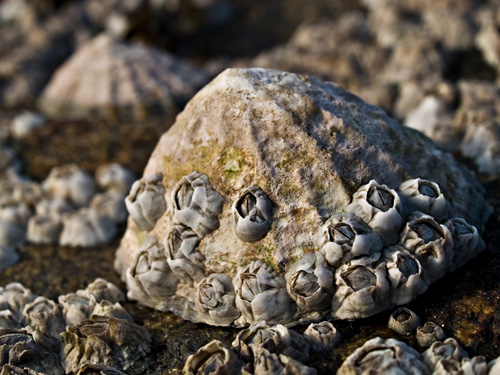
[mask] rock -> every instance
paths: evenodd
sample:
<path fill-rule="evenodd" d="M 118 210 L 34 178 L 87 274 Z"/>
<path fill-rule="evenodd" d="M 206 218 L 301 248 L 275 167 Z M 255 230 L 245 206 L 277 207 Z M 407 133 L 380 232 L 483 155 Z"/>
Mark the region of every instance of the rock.
<path fill-rule="evenodd" d="M 364 102 L 335 84 L 323 82 L 316 78 L 264 69 L 228 69 L 194 97 L 169 131 L 160 140 L 144 172 L 144 176 L 161 173 L 168 209 L 148 232 L 140 231 L 131 219 L 116 255 L 115 267 L 124 278 L 147 235 L 152 235 L 158 241 L 175 248 L 186 264 L 197 264 L 198 273 L 207 276 L 214 273 L 226 274 L 242 285 L 234 290 L 242 304 L 251 303 L 258 315 L 267 300 L 277 309 L 272 296 L 286 300 L 279 292 L 284 290 L 283 279 L 287 271 L 308 252 L 317 251 L 316 238 L 319 229 L 329 217 L 345 208 L 358 188 L 374 179 L 384 183 L 377 198 L 368 190 L 368 202 L 384 200 L 387 189 L 395 189 L 408 178 L 420 178 L 435 182 L 452 207 L 449 215 L 462 217 L 481 230 L 490 212 L 481 188 L 470 172 L 460 167 L 450 155 L 441 152 L 428 138 L 409 128 L 402 126 L 379 109 Z M 167 236 L 174 227 L 174 202 L 169 198 L 180 181 L 195 171 L 206 175 L 210 185 L 224 200 L 217 230 L 188 238 Z M 263 238 L 254 242 L 244 242 L 236 235 L 232 214 L 232 203 L 239 199 L 241 191 L 256 184 L 268 197 L 272 204 L 272 225 Z M 168 294 L 161 302 L 151 299 L 147 305 L 176 313 L 186 319 L 206 322 L 206 312 L 198 312 L 195 305 L 196 287 L 199 277 L 179 281 L 175 295 Z M 372 271 L 380 268 L 380 252 L 351 262 L 347 272 L 354 278 L 357 274 L 365 275 L 370 283 Z M 273 318 L 280 323 L 316 319 L 330 311 L 313 312 L 296 309 L 292 306 L 286 315 Z M 375 300 L 383 299 L 385 309 L 391 305 L 388 283 L 382 280 L 385 290 L 372 293 L 373 298 L 357 292 L 364 286 L 362 280 L 353 289 L 360 298 Z M 307 273 L 300 278 L 305 294 L 316 291 L 315 273 Z M 267 273 L 248 273 L 242 272 L 253 260 L 266 264 Z M 351 319 L 358 315 L 369 316 L 382 308 L 367 309 L 361 314 L 351 315 L 351 308 L 343 308 L 342 318 Z M 191 203 L 195 201 L 193 190 L 183 190 L 183 201 Z M 332 268 L 338 278 L 353 286 L 340 269 Z M 335 304 L 352 299 L 336 293 Z M 252 212 L 252 199 L 247 199 L 245 211 Z M 168 267 L 161 267 L 167 278 L 172 274 Z M 383 215 L 378 218 L 374 226 L 382 225 Z M 381 270 L 376 277 L 385 277 L 386 271 Z M 399 229 L 402 219 L 393 227 Z M 286 298 L 287 305 L 293 300 Z"/>

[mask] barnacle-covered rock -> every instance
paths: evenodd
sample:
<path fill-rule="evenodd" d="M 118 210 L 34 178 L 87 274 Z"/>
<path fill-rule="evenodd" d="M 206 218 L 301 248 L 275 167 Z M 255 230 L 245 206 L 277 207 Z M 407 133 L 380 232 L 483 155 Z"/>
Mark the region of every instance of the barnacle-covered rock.
<path fill-rule="evenodd" d="M 413 375 L 430 375 L 431 373 L 419 353 L 404 343 L 394 339 L 383 340 L 382 338 L 378 337 L 367 341 L 362 347 L 355 350 L 343 363 L 337 372 L 337 375 L 377 375 L 390 374 Z"/>
<path fill-rule="evenodd" d="M 289 295 L 296 303 L 299 308 L 308 311 L 313 311 L 330 309 L 332 296 L 335 291 L 334 276 L 332 269 L 329 267 L 322 255 L 318 252 L 310 252 L 292 266 L 285 276 L 287 282 L 286 287 Z"/>
<path fill-rule="evenodd" d="M 272 222 L 272 203 L 266 194 L 257 186 L 252 186 L 242 190 L 238 198 L 233 204 L 232 211 L 236 235 L 242 240 L 246 242 L 255 242 L 265 237 L 271 226 Z"/>
<path fill-rule="evenodd" d="M 128 213 L 125 203 L 126 196 L 121 193 L 114 191 L 108 191 L 108 192 L 97 194 L 94 196 L 89 206 L 96 211 L 99 215 L 116 223 L 120 223 L 126 220 Z"/>
<path fill-rule="evenodd" d="M 129 192 L 132 185 L 136 179 L 134 175 L 131 171 L 117 163 L 109 163 L 111 164 L 100 165 L 96 170 L 95 175 L 95 179 L 98 186 L 103 189 L 107 191 L 114 191 L 121 194 L 127 195 Z"/>
<path fill-rule="evenodd" d="M 317 243 L 321 253 L 325 256 L 326 261 L 331 265 L 337 267 L 353 258 L 370 254 L 381 250 L 383 245 L 378 235 L 372 232 L 366 223 L 360 218 L 354 214 L 349 212 L 333 214 L 318 231 Z"/>
<path fill-rule="evenodd" d="M 394 244 L 397 240 L 398 234 L 404 223 L 404 216 L 405 214 L 402 202 L 397 192 L 385 185 L 381 185 L 372 179 L 368 184 L 361 186 L 353 196 L 353 201 L 344 210 L 354 213 L 368 224 L 372 230 L 380 235 L 385 245 Z"/>
<path fill-rule="evenodd" d="M 201 238 L 217 229 L 219 225 L 218 215 L 221 211 L 224 200 L 220 194 L 212 188 L 206 175 L 200 173 L 195 171 L 181 179 L 175 188 L 172 193 L 172 201 L 174 205 L 174 211 L 173 222 L 177 224 L 181 224 L 188 227 Z"/>
<path fill-rule="evenodd" d="M 20 256 L 14 249 L 1 246 L 0 247 L 0 272 L 4 269 L 16 264 L 19 260 Z"/>
<path fill-rule="evenodd" d="M 26 305 L 23 311 L 23 320 L 41 334 L 59 340 L 59 334 L 65 330 L 65 323 L 59 306 L 53 301 L 49 300 L 45 297 L 39 296 L 32 302 Z"/>
<path fill-rule="evenodd" d="M 432 321 L 427 321 L 423 326 L 417 327 L 416 332 L 416 337 L 419 344 L 422 348 L 428 348 L 434 343 L 438 341 L 442 341 L 446 339 L 446 335 L 441 327 Z"/>
<path fill-rule="evenodd" d="M 37 296 L 32 293 L 29 289 L 25 288 L 22 284 L 17 282 L 12 282 L 14 283 L 10 283 L 4 287 L 0 287 L 0 310 L 5 310 L 7 309 L 11 311 L 17 319 L 20 319 L 23 311 L 26 305 L 34 301 Z"/>
<path fill-rule="evenodd" d="M 115 223 L 103 217 L 94 210 L 90 208 L 83 208 L 68 216 L 63 223 L 63 229 L 60 238 L 60 246 L 83 247 L 91 247 L 105 244 L 114 238 L 117 230 Z"/>
<path fill-rule="evenodd" d="M 240 267 L 233 281 L 236 295 L 236 306 L 242 313 L 240 320 L 245 323 L 251 323 L 263 320 L 272 323 L 286 320 L 286 317 L 293 315 L 295 307 L 293 302 L 288 295 L 286 288 L 286 280 L 281 276 L 277 275 L 271 267 L 259 261 L 252 261 L 248 266 Z"/>
<path fill-rule="evenodd" d="M 445 223 L 445 226 L 450 230 L 453 240 L 453 257 L 449 271 L 452 271 L 464 265 L 467 261 L 485 249 L 485 243 L 482 239 L 476 227 L 470 225 L 462 218 L 452 218 Z"/>
<path fill-rule="evenodd" d="M 407 212 L 418 211 L 432 216 L 439 221 L 443 221 L 448 218 L 451 208 L 449 203 L 442 193 L 438 185 L 431 181 L 430 181 L 418 178 L 405 181 L 398 187 L 398 193 L 403 201 Z"/>
<path fill-rule="evenodd" d="M 42 215 L 37 214 L 33 216 L 29 219 L 28 224 L 26 235 L 29 242 L 36 244 L 57 244 L 59 240 L 60 235 L 62 231 L 63 225 L 60 218 L 56 216 Z"/>
<path fill-rule="evenodd" d="M 464 358 L 469 357 L 466 351 L 460 346 L 456 340 L 452 338 L 449 338 L 442 342 L 435 342 L 426 350 L 422 354 L 423 359 L 429 368 L 434 368 L 440 360 L 451 360 L 460 361 Z"/>
<path fill-rule="evenodd" d="M 125 202 L 127 209 L 136 226 L 141 230 L 149 230 L 153 229 L 158 219 L 163 215 L 166 210 L 166 204 L 164 196 L 165 190 L 162 184 L 162 174 L 157 172 L 156 174 L 148 175 L 137 181 L 132 186 L 129 195 L 126 197 Z"/>
<path fill-rule="evenodd" d="M 336 329 L 333 324 L 327 321 L 324 321 L 319 323 L 311 323 L 304 332 L 303 335 L 304 339 L 308 342 L 313 350 L 319 352 L 325 352 L 329 351 L 334 348 L 339 344 L 342 339 L 341 335 Z"/>
<path fill-rule="evenodd" d="M 225 326 L 230 324 L 241 315 L 235 305 L 235 294 L 231 279 L 228 275 L 215 273 L 203 279 L 198 283 L 195 302 L 197 310 L 206 314 L 206 321 L 208 324 Z"/>
<path fill-rule="evenodd" d="M 150 352 L 151 336 L 145 328 L 119 318 L 94 316 L 89 319 L 75 326 L 69 327 L 61 335 L 63 346 L 61 352 L 61 361 L 66 373 L 77 372 L 84 364 L 98 364 L 115 368 L 125 371 L 139 359 L 145 356 Z"/>
<path fill-rule="evenodd" d="M 416 331 L 417 327 L 421 326 L 421 321 L 419 317 L 412 311 L 406 307 L 402 307 L 395 310 L 390 316 L 388 324 L 388 327 L 393 330 L 402 335 L 408 335 L 413 333 Z"/>
<path fill-rule="evenodd" d="M 195 354 L 188 357 L 188 358 L 183 369 L 183 375 L 207 375 L 211 374 L 216 375 L 232 374 L 239 375 L 245 363 L 233 351 L 217 339 L 200 348 Z"/>
<path fill-rule="evenodd" d="M 77 207 L 87 206 L 94 195 L 95 189 L 95 184 L 93 178 L 74 164 L 68 164 L 58 167 L 54 167 L 47 178 L 43 182 L 42 187 L 50 196 L 68 200 L 69 202 Z"/>
<path fill-rule="evenodd" d="M 390 287 L 387 278 L 387 271 L 386 264 L 377 262 L 380 257 L 380 253 L 376 253 L 369 258 L 365 257 L 354 259 L 338 268 L 335 274 L 335 282 L 337 289 L 333 297 L 332 304 L 332 312 L 333 316 L 339 319 L 354 319 L 367 317 L 386 309 L 391 305 L 390 298 Z"/>

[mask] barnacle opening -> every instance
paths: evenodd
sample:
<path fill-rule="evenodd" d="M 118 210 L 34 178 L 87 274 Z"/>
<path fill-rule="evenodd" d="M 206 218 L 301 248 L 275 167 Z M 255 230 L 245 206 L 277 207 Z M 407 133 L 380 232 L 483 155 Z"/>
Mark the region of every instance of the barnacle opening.
<path fill-rule="evenodd" d="M 293 280 L 292 288 L 295 293 L 305 297 L 309 296 L 315 293 L 320 287 L 317 282 L 318 278 L 315 274 L 304 271 L 300 271 L 294 281 Z"/>
<path fill-rule="evenodd" d="M 452 218 L 455 233 L 458 235 L 464 235 L 468 234 L 473 233 L 473 232 L 472 228 L 468 225 L 464 223 L 460 220 L 453 220 Z"/>
<path fill-rule="evenodd" d="M 209 374 L 216 373 L 216 370 L 224 364 L 225 360 L 225 355 L 223 351 L 217 351 L 217 352 L 209 354 L 204 358 L 200 362 L 196 368 L 197 372 L 195 373 L 205 374 Z"/>
<path fill-rule="evenodd" d="M 238 201 L 237 205 L 237 209 L 240 216 L 244 218 L 244 217 L 248 216 L 251 211 L 255 206 L 257 201 L 256 197 L 252 194 L 252 193 L 248 192 Z"/>
<path fill-rule="evenodd" d="M 407 278 L 408 278 L 412 275 L 417 274 L 419 270 L 419 267 L 416 261 L 407 256 L 402 254 L 398 254 L 397 257 L 396 263 L 397 267 L 402 274 Z"/>
<path fill-rule="evenodd" d="M 318 332 L 319 334 L 324 335 L 331 333 L 333 330 L 329 325 L 323 324 L 315 324 L 312 329 Z"/>
<path fill-rule="evenodd" d="M 355 291 L 358 291 L 365 288 L 376 285 L 376 277 L 373 272 L 362 266 L 358 266 L 342 274 L 341 276 L 348 286 Z"/>
<path fill-rule="evenodd" d="M 175 227 L 168 233 L 167 238 L 167 242 L 166 251 L 168 251 L 169 258 L 171 259 L 175 259 L 175 256 L 178 252 L 181 246 L 183 241 L 182 237 L 182 233 L 176 228 Z"/>
<path fill-rule="evenodd" d="M 204 283 L 200 285 L 199 290 L 201 301 L 204 305 L 211 308 L 215 308 L 219 306 L 220 304 L 216 297 L 216 294 L 213 285 L 212 285 L 208 283 Z"/>
<path fill-rule="evenodd" d="M 379 348 L 375 348 L 371 350 L 363 357 L 356 361 L 356 367 L 359 367 L 360 369 L 373 368 L 380 368 L 380 365 L 389 358 L 396 359 L 396 354 L 394 348 L 381 347 Z"/>
<path fill-rule="evenodd" d="M 394 317 L 397 322 L 399 323 L 403 323 L 407 321 L 411 318 L 411 314 L 406 310 L 404 309 L 399 309 L 395 315 Z"/>
<path fill-rule="evenodd" d="M 259 284 L 257 277 L 253 274 L 243 273 L 241 276 L 242 281 L 241 296 L 242 299 L 251 302 L 255 296 L 261 292 Z"/>
<path fill-rule="evenodd" d="M 427 220 L 423 220 L 409 224 L 410 228 L 426 243 L 432 242 L 444 237 L 444 234 L 442 228 L 435 221 L 431 220 Z"/>
<path fill-rule="evenodd" d="M 186 207 L 189 207 L 191 203 L 193 194 L 194 193 L 194 189 L 188 181 L 185 181 L 178 189 L 175 193 L 175 199 L 174 199 L 177 211 L 178 210 L 180 210 Z"/>
<path fill-rule="evenodd" d="M 430 182 L 424 181 L 419 181 L 419 184 L 418 189 L 420 193 L 421 194 L 427 196 L 431 198 L 436 198 L 438 197 L 440 193 L 436 189 Z"/>
<path fill-rule="evenodd" d="M 394 203 L 394 197 L 392 193 L 386 189 L 382 187 L 378 186 L 371 186 L 368 191 L 367 198 L 368 203 L 369 203 L 376 208 L 384 212 L 388 211 L 389 209 L 393 207 Z"/>
<path fill-rule="evenodd" d="M 330 241 L 340 245 L 346 245 L 352 246 L 356 235 L 352 228 L 347 224 L 343 223 L 339 223 L 328 227 L 329 239 Z"/>

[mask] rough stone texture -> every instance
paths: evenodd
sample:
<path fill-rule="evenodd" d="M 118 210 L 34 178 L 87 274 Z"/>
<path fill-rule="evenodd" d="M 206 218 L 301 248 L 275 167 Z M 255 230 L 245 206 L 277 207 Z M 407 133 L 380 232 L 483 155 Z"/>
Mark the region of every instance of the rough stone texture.
<path fill-rule="evenodd" d="M 389 118 L 383 111 L 366 103 L 334 84 L 320 81 L 316 78 L 260 69 L 231 69 L 222 74 L 192 99 L 171 130 L 162 137 L 143 174 L 163 173 L 168 210 L 150 233 L 162 242 L 172 226 L 173 207 L 170 195 L 180 179 L 196 170 L 207 175 L 211 185 L 225 200 L 218 229 L 200 240 L 199 252 L 205 257 L 204 274 L 225 273 L 234 276 L 238 267 L 255 260 L 264 261 L 281 275 L 308 251 L 315 250 L 314 236 L 321 225 L 330 215 L 341 210 L 350 202 L 352 194 L 363 184 L 374 178 L 395 189 L 405 179 L 418 177 L 437 182 L 452 205 L 452 216 L 462 216 L 472 224 L 481 227 L 490 212 L 482 196 L 482 189 L 469 172 L 459 167 L 450 156 L 439 151 L 429 139 Z M 273 202 L 273 225 L 265 238 L 253 243 L 241 242 L 234 233 L 231 205 L 241 190 L 252 185 L 258 185 Z M 117 254 L 115 267 L 124 276 L 146 235 L 130 223 Z M 187 287 L 162 304 L 161 308 L 173 311 L 188 319 L 200 320 L 194 308 L 194 289 Z"/>

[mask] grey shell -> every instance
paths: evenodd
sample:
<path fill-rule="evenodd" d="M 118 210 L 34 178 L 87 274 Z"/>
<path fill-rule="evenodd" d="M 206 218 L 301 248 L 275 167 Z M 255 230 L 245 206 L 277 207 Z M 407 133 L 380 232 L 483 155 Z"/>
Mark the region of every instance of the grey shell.
<path fill-rule="evenodd" d="M 460 218 L 452 218 L 445 222 L 445 226 L 449 229 L 452 235 L 454 246 L 453 258 L 449 270 L 450 272 L 462 266 L 470 259 L 485 249 L 486 246 L 477 229 L 477 228 L 467 223 L 466 219 Z"/>
<path fill-rule="evenodd" d="M 127 195 L 129 192 L 132 185 L 136 179 L 134 175 L 131 171 L 124 167 L 116 163 L 109 163 L 111 164 L 100 165 L 96 170 L 95 175 L 95 179 L 98 186 L 102 189 L 109 191 L 114 191 L 123 195 Z"/>
<path fill-rule="evenodd" d="M 430 347 L 433 343 L 438 341 L 442 341 L 446 339 L 446 335 L 441 327 L 432 321 L 427 321 L 423 326 L 417 327 L 416 333 L 416 337 L 419 344 L 422 348 L 426 348 Z"/>
<path fill-rule="evenodd" d="M 326 352 L 331 350 L 337 346 L 341 342 L 342 338 L 341 334 L 337 331 L 333 324 L 327 321 L 325 321 L 318 323 L 311 323 L 303 333 L 304 338 L 310 345 L 313 350 L 319 352 Z"/>
<path fill-rule="evenodd" d="M 60 218 L 54 216 L 46 215 L 35 215 L 30 218 L 28 223 L 27 234 L 27 240 L 32 243 L 37 244 L 57 244 L 59 240 L 60 235 L 62 231 L 63 225 Z"/>
<path fill-rule="evenodd" d="M 211 374 L 215 375 L 232 374 L 239 374 L 244 365 L 243 361 L 229 348 L 224 344 L 218 340 L 214 340 L 202 347 L 194 354 L 188 357 L 188 358 L 183 369 L 183 375 L 192 375 Z"/>
<path fill-rule="evenodd" d="M 438 184 L 434 182 L 418 178 L 405 181 L 398 187 L 398 192 L 406 208 L 407 212 L 415 211 L 419 211 L 434 217 L 439 221 L 447 219 L 450 213 L 451 207 L 449 203 L 445 198 L 440 189 Z"/>
<path fill-rule="evenodd" d="M 90 208 L 83 208 L 68 216 L 64 221 L 63 228 L 60 238 L 60 246 L 83 247 L 92 247 L 108 243 L 109 241 L 113 239 L 117 231 L 116 224 L 100 215 L 94 210 Z"/>
<path fill-rule="evenodd" d="M 419 317 L 412 311 L 405 307 L 402 307 L 395 310 L 390 316 L 388 324 L 388 327 L 393 330 L 402 335 L 410 335 L 416 332 L 417 327 L 421 326 L 421 321 Z"/>

